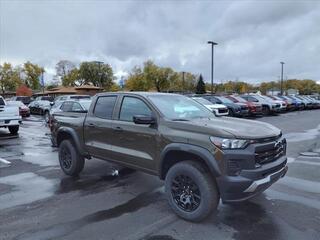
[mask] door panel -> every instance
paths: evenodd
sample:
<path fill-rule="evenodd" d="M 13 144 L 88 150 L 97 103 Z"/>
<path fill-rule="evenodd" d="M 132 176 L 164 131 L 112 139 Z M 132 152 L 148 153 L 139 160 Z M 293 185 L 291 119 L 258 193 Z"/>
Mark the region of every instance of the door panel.
<path fill-rule="evenodd" d="M 141 168 L 153 171 L 156 169 L 155 159 L 156 155 L 158 132 L 156 125 L 151 125 L 135 124 L 133 121 L 133 116 L 138 115 L 155 116 L 150 106 L 141 98 L 129 96 L 125 96 L 122 100 L 119 115 L 114 121 L 113 127 L 114 129 L 114 140 L 112 144 L 113 151 L 116 156 L 116 161 L 132 164 Z"/>
<path fill-rule="evenodd" d="M 113 160 L 114 156 L 111 145 L 114 137 L 113 124 L 113 120 L 112 120 L 114 108 L 117 98 L 116 94 L 109 96 L 104 96 L 98 97 L 94 108 L 93 113 L 89 113 L 86 119 L 84 126 L 84 134 L 85 144 L 91 156 L 99 158 L 109 160 Z"/>
<path fill-rule="evenodd" d="M 156 128 L 151 126 L 145 125 L 139 125 L 132 122 L 118 121 L 114 121 L 114 140 L 112 144 L 112 149 L 115 155 L 116 161 L 132 164 L 146 169 L 155 170 L 155 164 L 157 139 L 158 132 Z"/>

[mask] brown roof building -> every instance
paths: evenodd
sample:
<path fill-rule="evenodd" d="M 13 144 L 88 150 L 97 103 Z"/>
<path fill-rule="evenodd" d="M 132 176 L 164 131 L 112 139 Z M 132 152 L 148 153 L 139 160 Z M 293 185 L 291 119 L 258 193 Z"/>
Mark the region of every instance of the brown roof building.
<path fill-rule="evenodd" d="M 35 95 L 40 96 L 47 95 L 57 97 L 55 96 L 66 95 L 71 95 L 75 94 L 88 95 L 92 96 L 99 92 L 103 91 L 103 88 L 93 86 L 89 85 L 82 85 L 84 86 L 74 87 L 67 87 L 61 86 L 48 90 L 34 94 Z"/>

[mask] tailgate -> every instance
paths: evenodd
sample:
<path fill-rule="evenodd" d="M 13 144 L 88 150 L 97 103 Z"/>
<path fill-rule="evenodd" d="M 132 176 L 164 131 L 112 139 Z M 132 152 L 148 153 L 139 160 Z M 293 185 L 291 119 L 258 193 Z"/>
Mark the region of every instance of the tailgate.
<path fill-rule="evenodd" d="M 0 105 L 0 120 L 17 119 L 19 118 L 19 110 L 18 106 L 12 106 L 4 105 Z"/>

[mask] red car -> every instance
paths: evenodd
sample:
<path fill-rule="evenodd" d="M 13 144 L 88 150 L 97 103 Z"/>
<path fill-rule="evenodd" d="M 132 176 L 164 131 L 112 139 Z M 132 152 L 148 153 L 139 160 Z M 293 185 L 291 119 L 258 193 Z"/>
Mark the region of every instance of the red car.
<path fill-rule="evenodd" d="M 29 117 L 30 115 L 30 111 L 29 107 L 25 105 L 25 104 L 20 101 L 10 101 L 9 100 L 8 105 L 14 105 L 19 107 L 19 113 L 21 117 Z"/>
<path fill-rule="evenodd" d="M 235 103 L 239 103 L 246 104 L 248 106 L 249 110 L 249 115 L 252 116 L 262 115 L 262 105 L 258 103 L 252 102 L 247 101 L 239 96 L 233 95 L 227 95 L 229 96 L 224 96 L 226 97 Z"/>

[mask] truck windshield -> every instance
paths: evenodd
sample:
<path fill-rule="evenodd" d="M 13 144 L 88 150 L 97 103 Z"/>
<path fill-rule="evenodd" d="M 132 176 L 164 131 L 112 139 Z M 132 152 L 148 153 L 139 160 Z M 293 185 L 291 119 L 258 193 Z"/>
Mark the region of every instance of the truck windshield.
<path fill-rule="evenodd" d="M 184 96 L 174 95 L 154 95 L 148 97 L 151 101 L 166 118 L 173 120 L 187 120 L 199 118 L 210 118 L 214 117 L 214 114 L 206 108 L 192 99 Z"/>

